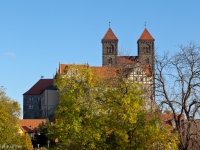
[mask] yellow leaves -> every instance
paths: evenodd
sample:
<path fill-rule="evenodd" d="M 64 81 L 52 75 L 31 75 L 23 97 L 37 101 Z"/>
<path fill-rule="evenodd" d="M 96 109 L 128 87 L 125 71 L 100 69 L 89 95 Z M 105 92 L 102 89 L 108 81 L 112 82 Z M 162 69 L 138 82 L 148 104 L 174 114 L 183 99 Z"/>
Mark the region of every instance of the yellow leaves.
<path fill-rule="evenodd" d="M 80 66 L 70 65 L 66 70 L 66 76 L 58 76 L 55 83 L 59 90 L 59 104 L 57 108 L 55 117 L 63 120 L 54 124 L 55 130 L 51 132 L 54 133 L 56 137 L 62 137 L 58 142 L 68 148 L 72 146 L 79 147 L 83 149 L 145 149 L 152 147 L 152 143 L 166 143 L 169 139 L 167 132 L 162 130 L 160 126 L 158 127 L 154 118 L 148 118 L 148 114 L 143 109 L 144 100 L 143 99 L 143 92 L 137 84 L 133 83 L 130 84 L 127 80 L 116 77 L 111 77 L 108 79 L 101 78 L 96 75 L 94 76 L 89 66 L 84 65 Z M 169 143 L 161 145 L 166 145 Z"/>
<path fill-rule="evenodd" d="M 101 134 L 100 133 L 96 133 L 92 136 L 98 141 L 101 139 Z"/>
<path fill-rule="evenodd" d="M 27 134 L 29 133 L 24 133 L 21 138 L 22 138 L 21 141 L 21 146 L 22 144 L 24 149 L 25 148 L 27 150 L 32 150 L 33 148 L 31 140 L 29 135 Z"/>
<path fill-rule="evenodd" d="M 169 143 L 172 144 L 172 149 L 177 149 L 177 144 L 175 138 L 176 140 L 176 135 L 170 136 L 168 136 L 168 130 L 166 130 L 162 129 L 162 127 L 159 122 L 156 118 L 152 118 L 146 117 L 144 118 L 144 123 L 143 121 L 140 127 L 139 125 L 139 131 L 137 135 L 138 140 L 141 141 L 143 140 L 141 139 L 148 139 L 141 145 L 144 149 L 146 146 L 146 150 L 147 148 L 152 149 L 169 149 L 168 146 Z"/>
<path fill-rule="evenodd" d="M 0 137 L 3 137 L 4 139 L 5 140 L 0 140 L 0 145 L 2 145 L 6 143 L 9 145 L 10 144 L 19 144 L 21 138 L 16 135 L 18 135 L 19 127 L 19 121 L 18 123 L 19 118 L 18 118 L 20 114 L 20 108 L 18 103 L 12 100 L 6 96 L 5 92 L 0 89 L 0 121 L 1 119 L 0 126 Z"/>

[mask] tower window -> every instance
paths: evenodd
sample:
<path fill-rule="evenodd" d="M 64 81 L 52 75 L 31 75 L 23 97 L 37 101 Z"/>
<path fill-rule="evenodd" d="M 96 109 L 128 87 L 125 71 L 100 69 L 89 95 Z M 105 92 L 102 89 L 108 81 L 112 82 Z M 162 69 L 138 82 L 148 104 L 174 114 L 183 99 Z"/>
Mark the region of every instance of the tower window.
<path fill-rule="evenodd" d="M 112 58 L 109 58 L 108 61 L 109 64 L 112 64 Z"/>
<path fill-rule="evenodd" d="M 143 51 L 145 52 L 145 47 L 143 47 Z"/>
<path fill-rule="evenodd" d="M 150 48 L 146 47 L 146 53 L 149 53 L 149 49 Z"/>
<path fill-rule="evenodd" d="M 146 58 L 146 63 L 149 63 L 149 58 Z"/>

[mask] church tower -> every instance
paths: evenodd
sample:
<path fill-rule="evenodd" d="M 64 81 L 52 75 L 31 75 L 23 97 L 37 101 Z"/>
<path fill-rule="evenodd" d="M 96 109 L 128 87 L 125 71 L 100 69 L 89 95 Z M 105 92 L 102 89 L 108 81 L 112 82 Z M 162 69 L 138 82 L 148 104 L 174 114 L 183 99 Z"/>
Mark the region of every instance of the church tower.
<path fill-rule="evenodd" d="M 102 66 L 116 66 L 117 64 L 118 48 L 118 40 L 117 38 L 110 27 L 109 28 L 102 40 Z"/>
<path fill-rule="evenodd" d="M 151 35 L 146 28 L 145 28 L 142 34 L 138 40 L 137 42 L 138 46 L 138 51 L 139 61 L 141 65 L 144 65 L 149 64 L 151 68 L 151 69 L 154 73 L 154 42 L 155 40 Z"/>

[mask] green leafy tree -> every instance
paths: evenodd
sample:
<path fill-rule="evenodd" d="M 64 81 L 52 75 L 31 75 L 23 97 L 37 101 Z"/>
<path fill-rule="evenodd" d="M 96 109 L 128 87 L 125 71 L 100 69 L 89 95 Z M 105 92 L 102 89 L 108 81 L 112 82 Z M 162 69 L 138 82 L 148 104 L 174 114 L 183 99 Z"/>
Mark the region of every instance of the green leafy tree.
<path fill-rule="evenodd" d="M 18 103 L 14 101 L 7 97 L 3 89 L 0 89 L 0 121 L 1 119 L 0 126 L 0 137 L 4 137 L 4 140 L 0 140 L 0 144 L 3 145 L 8 145 L 14 143 L 12 144 L 17 144 L 18 140 L 17 131 L 19 131 L 19 124 L 20 108 Z"/>
<path fill-rule="evenodd" d="M 121 72 L 115 68 L 107 68 L 107 71 L 104 70 L 104 76 L 101 75 L 93 69 L 86 65 L 69 65 L 65 71 L 65 75 L 57 74 L 55 85 L 57 86 L 59 94 L 59 103 L 55 115 L 55 123 L 50 129 L 50 137 L 53 139 L 58 138 L 59 142 L 58 146 L 63 149 L 71 149 L 75 150 L 84 149 L 105 149 L 109 150 L 117 149 L 121 150 L 126 149 L 152 149 L 157 148 L 169 149 L 169 142 L 171 145 L 172 149 L 176 149 L 175 136 L 168 135 L 169 131 L 166 129 L 162 128 L 159 117 L 155 115 L 149 115 L 144 109 L 143 91 L 139 85 L 122 77 L 115 72 Z"/>
<path fill-rule="evenodd" d="M 7 96 L 6 95 L 5 91 L 1 87 L 0 92 L 0 133 L 1 140 L 0 141 L 0 145 L 4 147 L 4 149 L 9 149 L 16 146 L 21 148 L 24 149 L 28 150 L 32 149 L 32 146 L 30 138 L 27 134 L 21 134 L 20 131 L 19 116 L 20 118 L 20 109 L 19 105 L 16 101 L 12 100 Z"/>
<path fill-rule="evenodd" d="M 50 121 L 47 119 L 46 123 L 43 122 L 38 125 L 38 133 L 36 134 L 35 135 L 33 143 L 36 143 L 33 145 L 37 146 L 37 144 L 40 144 L 40 147 L 46 146 L 47 145 L 49 130 L 50 125 Z"/>
<path fill-rule="evenodd" d="M 56 150 L 56 144 L 55 139 L 51 140 L 49 137 L 50 133 L 50 129 L 51 123 L 49 119 L 47 119 L 45 123 L 43 122 L 38 125 L 37 135 L 36 133 L 35 136 L 33 140 L 34 146 L 35 147 L 37 147 L 37 144 L 40 144 L 40 149 L 43 148 L 43 149 L 48 148 L 48 144 L 50 148 L 53 149 L 55 148 Z"/>

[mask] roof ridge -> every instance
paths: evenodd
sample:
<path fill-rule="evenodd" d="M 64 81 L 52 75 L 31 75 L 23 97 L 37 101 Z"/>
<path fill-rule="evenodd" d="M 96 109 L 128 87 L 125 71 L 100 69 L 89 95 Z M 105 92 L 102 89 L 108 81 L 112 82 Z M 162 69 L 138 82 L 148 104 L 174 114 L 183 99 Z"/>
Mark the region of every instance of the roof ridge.
<path fill-rule="evenodd" d="M 53 83 L 54 79 L 39 79 L 28 91 L 23 94 L 24 95 L 40 95 L 42 91 L 46 88 L 51 85 L 53 85 Z"/>

